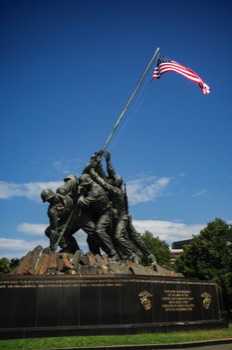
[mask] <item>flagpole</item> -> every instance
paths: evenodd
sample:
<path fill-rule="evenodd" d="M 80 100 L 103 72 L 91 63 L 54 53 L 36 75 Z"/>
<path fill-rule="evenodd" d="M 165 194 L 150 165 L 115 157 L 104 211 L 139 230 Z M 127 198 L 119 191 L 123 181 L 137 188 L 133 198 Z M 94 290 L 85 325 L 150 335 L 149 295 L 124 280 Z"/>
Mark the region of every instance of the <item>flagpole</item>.
<path fill-rule="evenodd" d="M 124 115 L 128 108 L 131 102 L 140 86 L 147 72 L 160 50 L 158 47 L 152 57 L 143 73 L 134 90 L 124 107 L 116 122 L 109 135 L 102 149 L 104 152 L 107 147 L 109 143 L 119 124 Z"/>
<path fill-rule="evenodd" d="M 157 48 L 155 52 L 152 57 L 143 73 L 134 90 L 123 109 L 108 137 L 102 149 L 100 150 L 104 152 L 108 145 L 110 141 L 120 122 L 129 106 L 139 87 L 141 84 L 147 72 L 158 53 L 159 53 L 160 49 L 161 48 Z M 58 246 L 60 241 L 63 236 L 72 217 L 74 212 L 73 209 L 69 217 L 54 246 L 55 250 L 56 250 Z"/>

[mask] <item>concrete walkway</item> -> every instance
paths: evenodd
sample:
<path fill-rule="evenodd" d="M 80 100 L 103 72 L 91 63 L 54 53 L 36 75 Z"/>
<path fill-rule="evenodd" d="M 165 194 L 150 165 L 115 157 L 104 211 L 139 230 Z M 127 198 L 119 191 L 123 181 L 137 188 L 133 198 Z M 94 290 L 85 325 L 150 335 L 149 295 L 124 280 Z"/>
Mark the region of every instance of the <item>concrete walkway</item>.
<path fill-rule="evenodd" d="M 232 342 L 227 344 L 202 345 L 198 346 L 197 344 L 189 344 L 187 345 L 183 344 L 179 344 L 179 347 L 175 347 L 167 348 L 165 349 L 174 350 L 182 350 L 186 349 L 203 350 L 232 350 Z M 163 350 L 166 348 L 153 348 L 155 350 Z M 152 350 L 152 348 L 150 349 L 151 350 Z"/>
<path fill-rule="evenodd" d="M 87 347 L 77 348 L 73 347 L 69 348 L 49 349 L 46 350 L 166 350 L 182 350 L 186 349 L 199 350 L 232 350 L 232 337 L 231 339 L 213 340 L 203 341 L 191 343 L 168 344 L 143 345 L 111 346 Z"/>

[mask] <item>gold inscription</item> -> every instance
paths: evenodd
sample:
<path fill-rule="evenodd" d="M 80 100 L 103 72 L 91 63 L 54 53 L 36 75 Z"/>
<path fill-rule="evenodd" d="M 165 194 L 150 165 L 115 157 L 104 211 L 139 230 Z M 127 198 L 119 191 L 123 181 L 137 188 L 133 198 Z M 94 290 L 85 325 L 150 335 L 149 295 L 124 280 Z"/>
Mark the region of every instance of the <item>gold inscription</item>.
<path fill-rule="evenodd" d="M 26 280 L 13 280 L 9 281 L 4 281 L 3 285 L 0 280 L 0 288 L 49 288 L 66 287 L 64 288 L 71 287 L 120 287 L 124 284 L 118 282 L 118 281 L 114 284 L 112 280 L 110 281 L 99 281 L 99 280 L 94 283 L 94 281 L 82 280 L 78 282 L 76 281 L 68 281 L 56 280 L 50 281 L 32 280 L 34 281 Z"/>
<path fill-rule="evenodd" d="M 214 286 L 214 283 L 207 282 L 187 281 L 175 280 L 173 281 L 169 280 L 143 279 L 135 279 L 131 276 L 130 278 L 119 278 L 115 279 L 110 277 L 103 278 L 99 278 L 95 281 L 94 279 L 80 276 L 73 276 L 67 279 L 67 278 L 58 277 L 46 278 L 46 275 L 41 278 L 24 278 L 0 279 L 0 288 L 55 288 L 59 287 L 63 288 L 70 287 L 120 287 L 124 286 L 128 283 L 140 283 L 161 284 L 165 286 L 169 285 L 171 287 L 172 285 L 179 286 L 183 286 L 183 288 L 193 285 L 210 286 L 210 285 Z M 177 300 L 176 298 L 181 298 L 182 301 L 184 296 L 189 300 L 189 304 L 193 304 L 189 298 L 190 297 L 190 290 L 178 290 L 166 289 L 164 297 L 169 299 L 163 299 L 164 304 L 167 310 L 172 308 L 171 307 L 168 301 Z M 204 302 L 204 306 L 206 309 L 208 300 Z"/>
<path fill-rule="evenodd" d="M 192 311 L 195 306 L 194 299 L 191 295 L 191 291 L 189 290 L 164 290 L 164 295 L 162 298 L 163 303 L 162 306 L 165 310 L 166 312 L 179 311 Z"/>

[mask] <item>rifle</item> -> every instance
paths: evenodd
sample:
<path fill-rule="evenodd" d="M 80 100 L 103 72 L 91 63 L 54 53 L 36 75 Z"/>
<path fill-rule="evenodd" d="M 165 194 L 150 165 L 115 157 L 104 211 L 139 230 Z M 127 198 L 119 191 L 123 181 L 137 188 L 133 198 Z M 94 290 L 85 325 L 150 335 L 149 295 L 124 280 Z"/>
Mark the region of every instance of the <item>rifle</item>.
<path fill-rule="evenodd" d="M 70 215 L 67 220 L 58 238 L 54 246 L 55 251 L 56 250 L 60 242 L 60 241 L 65 233 L 66 229 L 67 229 L 68 225 L 70 222 L 73 216 L 74 212 L 74 210 L 73 209 L 71 213 L 70 214 Z"/>

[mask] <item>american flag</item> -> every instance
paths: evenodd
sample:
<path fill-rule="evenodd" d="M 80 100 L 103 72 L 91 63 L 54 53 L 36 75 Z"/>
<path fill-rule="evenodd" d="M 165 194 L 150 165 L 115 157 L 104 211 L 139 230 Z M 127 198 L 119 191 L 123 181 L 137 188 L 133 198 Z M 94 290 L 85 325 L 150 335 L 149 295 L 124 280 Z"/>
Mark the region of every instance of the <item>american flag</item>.
<path fill-rule="evenodd" d="M 200 86 L 201 89 L 203 94 L 209 94 L 211 90 L 211 88 L 201 79 L 199 75 L 194 72 L 193 70 L 163 56 L 159 56 L 156 67 L 155 67 L 152 78 L 158 79 L 162 76 L 161 75 L 167 72 L 175 72 L 180 74 L 184 76 L 190 80 L 196 83 Z"/>

